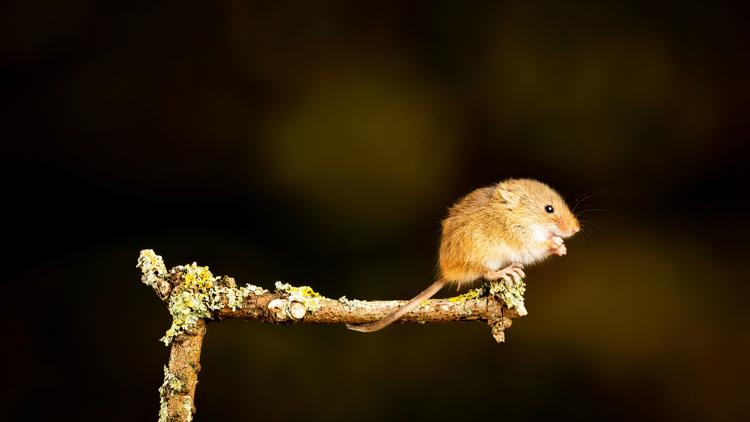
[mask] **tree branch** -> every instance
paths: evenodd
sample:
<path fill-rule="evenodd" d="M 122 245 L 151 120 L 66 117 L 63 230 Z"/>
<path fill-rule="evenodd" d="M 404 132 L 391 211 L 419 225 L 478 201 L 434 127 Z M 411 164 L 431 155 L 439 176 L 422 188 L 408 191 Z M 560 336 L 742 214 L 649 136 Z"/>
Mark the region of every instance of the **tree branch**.
<path fill-rule="evenodd" d="M 161 399 L 160 421 L 190 421 L 195 410 L 194 402 L 202 341 L 206 331 L 205 320 L 244 319 L 278 324 L 301 323 L 334 324 L 361 324 L 379 320 L 407 302 L 398 300 L 386 301 L 368 301 L 326 298 L 307 286 L 297 287 L 277 281 L 274 292 L 252 285 L 238 287 L 232 277 L 215 277 L 207 268 L 193 264 L 175 267 L 167 271 L 162 258 L 149 249 L 140 253 L 137 266 L 142 270 L 142 282 L 152 287 L 160 298 L 167 303 L 174 322 L 161 341 L 172 346 L 169 363 L 165 370 L 164 382 L 159 390 Z M 489 325 L 496 342 L 504 342 L 504 330 L 511 326 L 512 319 L 527 314 L 523 305 L 524 287 L 522 283 L 512 288 L 499 284 L 472 290 L 460 296 L 446 299 L 430 299 L 399 319 L 401 323 L 429 323 L 459 321 L 483 321 Z"/>
<path fill-rule="evenodd" d="M 220 319 L 250 319 L 272 323 L 360 324 L 378 321 L 408 302 L 400 300 L 382 301 L 368 301 L 320 298 L 315 311 L 310 310 L 304 303 L 289 297 L 288 292 L 281 290 L 274 293 L 269 293 L 248 298 L 246 302 L 249 306 L 234 310 L 225 306 L 217 311 L 216 316 Z M 519 316 L 518 311 L 504 308 L 502 302 L 493 296 L 475 297 L 471 294 L 445 299 L 430 299 L 397 321 L 401 323 L 432 323 L 458 321 L 487 321 L 491 326 L 502 325 L 497 340 L 503 342 L 502 329 L 510 326 L 510 319 Z"/>

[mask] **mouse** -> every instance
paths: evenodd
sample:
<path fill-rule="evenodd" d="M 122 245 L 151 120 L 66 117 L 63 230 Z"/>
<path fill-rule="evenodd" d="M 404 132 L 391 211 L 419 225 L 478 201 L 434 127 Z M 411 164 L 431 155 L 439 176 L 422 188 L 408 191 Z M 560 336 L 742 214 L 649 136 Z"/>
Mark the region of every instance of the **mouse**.
<path fill-rule="evenodd" d="M 520 283 L 525 276 L 523 268 L 552 256 L 563 256 L 568 252 L 563 239 L 571 237 L 580 230 L 580 223 L 559 193 L 545 183 L 532 179 L 505 179 L 494 185 L 476 189 L 463 197 L 449 208 L 448 215 L 442 222 L 442 231 L 438 255 L 439 275 L 436 281 L 407 303 L 384 318 L 371 323 L 346 326 L 350 329 L 359 332 L 375 332 L 388 326 L 448 285 L 453 285 L 460 289 L 482 280 L 494 281 L 501 280 L 509 286 Z"/>

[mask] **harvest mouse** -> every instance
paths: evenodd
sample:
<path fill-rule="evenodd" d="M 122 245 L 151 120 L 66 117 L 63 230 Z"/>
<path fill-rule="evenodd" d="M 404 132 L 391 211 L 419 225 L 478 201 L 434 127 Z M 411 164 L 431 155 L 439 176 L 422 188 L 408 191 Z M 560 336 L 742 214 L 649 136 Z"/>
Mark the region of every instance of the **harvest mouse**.
<path fill-rule="evenodd" d="M 350 329 L 362 332 L 374 332 L 386 327 L 435 294 L 447 284 L 455 285 L 459 288 L 481 279 L 492 280 L 503 279 L 506 284 L 519 283 L 524 276 L 523 266 L 540 261 L 552 255 L 566 255 L 566 247 L 562 239 L 573 235 L 580 230 L 579 222 L 559 194 L 546 184 L 532 179 L 509 179 L 491 186 L 478 189 L 465 196 L 449 209 L 448 217 L 443 220 L 439 256 L 440 277 L 430 286 L 403 306 L 384 318 L 368 324 L 346 326 Z"/>

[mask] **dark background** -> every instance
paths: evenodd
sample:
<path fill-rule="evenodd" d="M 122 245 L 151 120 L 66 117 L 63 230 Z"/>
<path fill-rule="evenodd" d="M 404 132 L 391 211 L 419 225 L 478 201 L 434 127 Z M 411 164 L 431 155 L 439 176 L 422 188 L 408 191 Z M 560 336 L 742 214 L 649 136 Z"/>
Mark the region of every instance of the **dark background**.
<path fill-rule="evenodd" d="M 568 255 L 528 269 L 527 317 L 516 320 L 503 345 L 494 343 L 485 324 L 397 326 L 373 335 L 354 334 L 339 326 L 272 326 L 236 321 L 208 325 L 197 397 L 198 420 L 346 420 L 493 418 L 520 420 L 739 420 L 747 415 L 750 386 L 746 200 L 748 64 L 744 10 L 729 2 L 603 5 L 586 1 L 529 3 L 375 2 L 368 5 L 343 2 L 120 2 L 16 0 L 0 8 L 1 118 L 3 190 L 4 289 L 2 414 L 24 420 L 69 416 L 99 420 L 155 420 L 163 366 L 169 352 L 158 341 L 170 323 L 166 308 L 140 280 L 135 264 L 140 249 L 153 248 L 172 266 L 197 261 L 215 272 L 270 288 L 276 280 L 311 285 L 328 297 L 409 298 L 433 280 L 440 221 L 449 205 L 468 191 L 515 175 L 549 182 L 571 202 L 593 193 L 582 203 L 584 232 L 568 242 Z"/>

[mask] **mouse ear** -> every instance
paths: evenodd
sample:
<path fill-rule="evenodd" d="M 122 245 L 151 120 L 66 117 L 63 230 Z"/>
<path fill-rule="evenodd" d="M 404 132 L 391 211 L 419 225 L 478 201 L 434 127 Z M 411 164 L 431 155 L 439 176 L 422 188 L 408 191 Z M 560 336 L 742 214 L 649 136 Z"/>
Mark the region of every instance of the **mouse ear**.
<path fill-rule="evenodd" d="M 497 190 L 498 194 L 503 201 L 510 206 L 514 207 L 518 205 L 520 201 L 520 196 L 516 193 L 502 187 L 498 187 Z"/>

